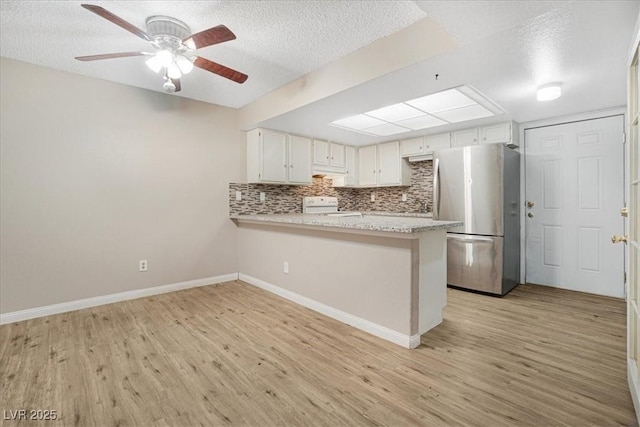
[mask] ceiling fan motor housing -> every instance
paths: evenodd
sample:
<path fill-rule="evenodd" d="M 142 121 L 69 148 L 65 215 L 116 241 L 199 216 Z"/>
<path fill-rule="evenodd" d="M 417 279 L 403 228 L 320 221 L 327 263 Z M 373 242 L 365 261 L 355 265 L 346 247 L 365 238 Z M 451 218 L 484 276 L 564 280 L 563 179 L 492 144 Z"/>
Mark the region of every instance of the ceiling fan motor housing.
<path fill-rule="evenodd" d="M 191 35 L 191 30 L 184 22 L 168 16 L 157 15 L 147 18 L 146 23 L 147 32 L 155 41 L 160 48 L 178 51 L 185 47 L 181 41 Z"/>

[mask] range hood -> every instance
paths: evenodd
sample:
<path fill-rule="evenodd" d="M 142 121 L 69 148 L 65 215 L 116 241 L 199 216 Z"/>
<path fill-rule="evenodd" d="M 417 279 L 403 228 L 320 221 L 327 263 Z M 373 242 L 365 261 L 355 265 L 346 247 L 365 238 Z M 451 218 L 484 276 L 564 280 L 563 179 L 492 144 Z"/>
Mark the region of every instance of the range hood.
<path fill-rule="evenodd" d="M 312 171 L 312 176 L 315 178 L 322 178 L 331 179 L 342 178 L 346 177 L 346 173 L 334 170 L 327 168 L 326 169 L 318 167 L 314 167 Z"/>

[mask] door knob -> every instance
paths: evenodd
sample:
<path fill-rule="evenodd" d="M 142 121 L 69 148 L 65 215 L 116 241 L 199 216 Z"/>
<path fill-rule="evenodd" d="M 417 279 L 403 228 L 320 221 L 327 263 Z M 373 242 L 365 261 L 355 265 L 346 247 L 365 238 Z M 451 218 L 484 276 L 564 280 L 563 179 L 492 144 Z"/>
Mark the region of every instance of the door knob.
<path fill-rule="evenodd" d="M 526 215 L 530 218 L 533 218 L 534 216 L 534 214 L 530 212 Z"/>
<path fill-rule="evenodd" d="M 533 208 L 535 205 L 536 204 L 532 201 L 528 201 L 527 203 L 527 207 L 529 208 Z"/>
<path fill-rule="evenodd" d="M 611 239 L 612 243 L 616 243 L 623 242 L 626 244 L 627 244 L 628 240 L 627 236 L 612 235 Z"/>

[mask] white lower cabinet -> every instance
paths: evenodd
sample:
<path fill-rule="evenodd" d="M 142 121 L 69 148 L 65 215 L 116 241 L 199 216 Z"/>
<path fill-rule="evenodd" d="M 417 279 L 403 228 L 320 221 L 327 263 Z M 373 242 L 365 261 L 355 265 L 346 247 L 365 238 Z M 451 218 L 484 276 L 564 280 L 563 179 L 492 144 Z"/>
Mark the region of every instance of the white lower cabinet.
<path fill-rule="evenodd" d="M 359 168 L 358 179 L 358 187 L 379 186 L 397 186 L 410 185 L 410 169 L 406 159 L 401 158 L 400 153 L 400 141 L 395 141 L 376 145 L 361 147 L 358 151 Z"/>
<path fill-rule="evenodd" d="M 256 183 L 286 184 L 295 185 L 308 185 L 312 183 L 311 155 L 311 139 L 307 138 L 264 129 L 253 129 L 247 133 L 247 183 Z"/>

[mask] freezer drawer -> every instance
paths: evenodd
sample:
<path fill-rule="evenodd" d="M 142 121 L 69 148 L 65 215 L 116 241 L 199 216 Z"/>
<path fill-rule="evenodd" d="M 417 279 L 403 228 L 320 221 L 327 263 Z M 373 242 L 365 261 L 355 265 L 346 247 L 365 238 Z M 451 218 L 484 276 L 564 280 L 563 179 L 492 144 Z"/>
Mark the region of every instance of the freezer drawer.
<path fill-rule="evenodd" d="M 447 233 L 447 281 L 449 285 L 501 295 L 503 291 L 503 238 Z"/>

